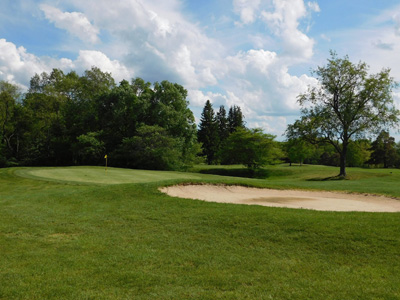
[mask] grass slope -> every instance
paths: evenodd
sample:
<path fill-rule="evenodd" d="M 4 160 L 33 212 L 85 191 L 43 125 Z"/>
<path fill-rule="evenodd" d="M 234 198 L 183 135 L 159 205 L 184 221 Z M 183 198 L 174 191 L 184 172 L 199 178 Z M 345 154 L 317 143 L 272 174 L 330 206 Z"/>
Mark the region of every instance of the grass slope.
<path fill-rule="evenodd" d="M 66 184 L 17 176 L 21 169 L 0 169 L 0 299 L 400 299 L 400 213 L 353 213 L 323 212 L 213 203 L 168 197 L 157 190 L 160 185 L 191 181 L 217 182 L 276 187 L 328 188 L 346 184 L 336 188 L 357 191 L 365 182 L 385 193 L 397 195 L 391 177 L 399 179 L 400 173 L 385 174 L 387 170 L 350 170 L 355 179 L 347 181 L 322 181 L 317 178 L 327 178 L 334 169 L 316 167 L 298 168 L 277 167 L 268 169 L 270 173 L 268 180 L 222 177 L 200 174 L 185 174 L 190 177 L 173 179 L 166 173 L 159 179 L 168 181 L 113 185 L 74 185 L 69 174 Z M 387 191 L 379 186 L 390 186 Z"/>

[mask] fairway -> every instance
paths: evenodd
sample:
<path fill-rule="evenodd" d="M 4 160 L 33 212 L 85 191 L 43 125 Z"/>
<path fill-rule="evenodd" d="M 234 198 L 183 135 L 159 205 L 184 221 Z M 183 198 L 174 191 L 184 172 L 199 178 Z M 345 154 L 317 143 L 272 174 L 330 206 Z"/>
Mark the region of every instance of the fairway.
<path fill-rule="evenodd" d="M 106 172 L 104 167 L 60 167 L 56 168 L 51 167 L 47 168 L 26 168 L 18 170 L 17 175 L 38 179 L 54 181 L 62 181 L 78 183 L 97 184 L 115 184 L 138 183 L 156 182 L 158 181 L 182 179 L 199 179 L 200 177 L 194 174 L 177 172 L 140 170 L 113 168 L 107 168 Z"/>
<path fill-rule="evenodd" d="M 198 201 L 168 196 L 159 190 L 165 187 L 199 184 L 211 186 L 246 186 L 266 189 L 315 191 L 319 190 L 355 193 L 369 193 L 399 197 L 400 170 L 374 170 L 350 169 L 352 180 L 339 181 L 317 180 L 336 174 L 337 168 L 313 166 L 291 168 L 283 165 L 265 169 L 265 179 L 255 179 L 195 173 L 165 172 L 109 168 L 107 172 L 102 167 L 12 168 L 0 169 L 0 299 L 188 299 L 275 299 L 279 300 L 340 299 L 400 299 L 400 213 L 366 212 L 335 212 Z M 236 167 L 224 167 L 226 173 L 236 174 Z"/>

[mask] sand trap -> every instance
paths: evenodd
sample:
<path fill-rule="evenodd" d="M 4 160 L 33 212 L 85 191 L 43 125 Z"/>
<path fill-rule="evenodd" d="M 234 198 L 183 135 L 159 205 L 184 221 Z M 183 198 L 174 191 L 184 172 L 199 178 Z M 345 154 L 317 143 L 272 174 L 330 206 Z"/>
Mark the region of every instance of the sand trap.
<path fill-rule="evenodd" d="M 282 190 L 251 188 L 236 186 L 198 185 L 179 185 L 161 188 L 161 191 L 171 196 L 176 197 L 195 199 L 213 202 L 243 204 L 268 206 L 273 207 L 283 207 L 301 209 L 310 209 L 324 211 L 353 211 L 376 212 L 400 212 L 400 199 L 396 199 L 382 196 L 378 196 L 358 194 L 351 194 L 331 192 L 322 192 L 291 190 Z"/>

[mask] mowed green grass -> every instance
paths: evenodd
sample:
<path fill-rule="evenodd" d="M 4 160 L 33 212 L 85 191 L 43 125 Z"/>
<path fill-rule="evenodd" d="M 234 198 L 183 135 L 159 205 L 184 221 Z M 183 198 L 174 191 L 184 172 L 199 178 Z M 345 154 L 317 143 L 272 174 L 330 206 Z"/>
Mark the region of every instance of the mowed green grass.
<path fill-rule="evenodd" d="M 314 166 L 296 167 L 279 166 L 265 169 L 266 179 L 249 179 L 193 173 L 173 173 L 178 177 L 173 178 L 167 173 L 160 172 L 159 181 L 135 182 L 116 184 L 103 184 L 91 181 L 74 181 L 73 173 L 53 180 L 35 179 L 40 168 L 0 169 L 0 299 L 400 299 L 400 213 L 386 213 L 325 212 L 215 203 L 169 197 L 159 192 L 157 187 L 182 182 L 198 182 L 239 184 L 263 187 L 345 190 L 358 193 L 363 187 L 371 192 L 398 196 L 399 170 L 373 170 L 349 169 L 350 180 L 333 181 L 323 180 L 338 173 L 336 168 Z M 82 177 L 83 168 L 66 168 L 77 171 L 77 177 Z M 136 171 L 139 176 L 149 174 L 145 171 Z"/>
<path fill-rule="evenodd" d="M 18 175 L 34 178 L 55 181 L 59 181 L 77 183 L 111 184 L 137 183 L 154 182 L 169 179 L 197 179 L 200 177 L 195 174 L 176 172 L 137 170 L 130 169 L 95 167 L 59 167 L 57 168 L 51 167 L 49 168 L 25 168 L 17 171 Z"/>

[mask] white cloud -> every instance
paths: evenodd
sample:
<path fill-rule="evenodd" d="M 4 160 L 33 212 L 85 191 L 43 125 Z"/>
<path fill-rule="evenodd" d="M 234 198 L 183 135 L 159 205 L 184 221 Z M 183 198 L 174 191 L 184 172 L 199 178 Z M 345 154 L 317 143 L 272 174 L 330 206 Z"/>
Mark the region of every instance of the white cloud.
<path fill-rule="evenodd" d="M 63 12 L 57 8 L 44 4 L 40 5 L 41 10 L 45 13 L 46 18 L 55 24 L 56 27 L 63 29 L 67 31 L 71 34 L 76 36 L 83 41 L 87 41 L 91 43 L 95 43 L 99 41 L 98 35 L 100 31 L 94 26 L 93 26 L 84 14 L 77 12 Z"/>
<path fill-rule="evenodd" d="M 303 0 L 294 0 L 290 1 L 284 0 L 273 0 L 274 10 L 271 12 L 266 10 L 262 12 L 262 18 L 266 23 L 275 35 L 282 39 L 282 45 L 286 55 L 298 58 L 299 60 L 312 58 L 313 52 L 314 40 L 310 38 L 299 29 L 299 20 L 307 16 L 307 10 Z"/>
<path fill-rule="evenodd" d="M 241 22 L 244 24 L 249 24 L 254 22 L 256 18 L 256 14 L 260 5 L 261 0 L 233 0 L 233 5 L 235 13 L 239 14 L 240 16 Z"/>
<path fill-rule="evenodd" d="M 314 12 L 320 12 L 320 8 L 317 2 L 308 2 L 307 5 L 311 11 L 312 10 Z"/>
<path fill-rule="evenodd" d="M 277 59 L 277 53 L 263 50 L 250 50 L 245 53 L 244 52 L 240 52 L 235 56 L 227 58 L 227 65 L 230 71 L 234 71 L 238 73 L 243 74 L 249 69 L 253 69 L 258 71 L 266 75 L 268 75 L 270 67 Z"/>
<path fill-rule="evenodd" d="M 181 0 L 136 0 L 111 2 L 107 0 L 70 0 L 67 8 L 62 1 L 57 2 L 60 9 L 47 5 L 41 6 L 47 18 L 59 27 L 82 39 L 93 43 L 98 41 L 100 29 L 109 40 L 96 44 L 94 49 L 84 50 L 77 45 L 69 58 L 59 59 L 32 56 L 25 58 L 17 51 L 15 62 L 27 60 L 31 66 L 30 73 L 21 71 L 18 80 L 27 83 L 33 74 L 59 67 L 65 70 L 74 69 L 79 73 L 95 65 L 104 71 L 111 72 L 116 80 L 132 78 L 134 74 L 152 82 L 167 79 L 181 84 L 188 89 L 190 104 L 196 109 L 203 107 L 206 100 L 211 100 L 217 109 L 219 105 L 240 105 L 245 115 L 249 126 L 260 126 L 275 134 L 285 126 L 286 118 L 277 116 L 299 113 L 295 97 L 306 89 L 308 84 L 313 84 L 315 80 L 305 75 L 292 76 L 289 71 L 292 66 L 310 59 L 313 53 L 314 41 L 301 30 L 301 22 L 309 17 L 311 11 L 318 11 L 319 7 L 316 2 L 305 3 L 301 0 L 286 1 L 280 0 L 263 1 L 259 0 L 233 0 L 233 7 L 241 26 L 234 30 L 242 30 L 241 39 L 216 39 L 208 36 L 202 27 L 185 16 Z M 250 35 L 245 30 L 256 22 L 268 24 L 269 29 Z M 241 51 L 232 49 L 239 49 L 242 43 L 254 46 Z M 17 75 L 10 67 L 5 73 Z M 68 44 L 61 45 L 57 47 L 72 49 Z M 74 13 L 62 12 L 67 10 L 71 11 L 72 6 Z M 47 0 L 48 4 L 56 1 Z"/>
<path fill-rule="evenodd" d="M 119 53 L 120 61 L 136 73 L 150 81 L 159 81 L 167 78 L 173 81 L 177 81 L 188 88 L 197 88 L 217 84 L 217 75 L 214 67 L 216 62 L 220 59 L 223 48 L 220 42 L 207 37 L 202 30 L 180 13 L 180 2 L 175 0 L 163 1 L 154 0 L 150 1 L 137 0 L 133 1 L 120 1 L 113 3 L 111 10 L 109 0 L 76 1 L 76 6 L 103 28 L 112 34 L 114 47 L 109 49 L 106 53 Z M 115 22 L 116 17 L 119 21 Z"/>
<path fill-rule="evenodd" d="M 131 79 L 133 76 L 133 72 L 129 70 L 117 60 L 112 60 L 103 53 L 98 51 L 81 50 L 76 60 L 64 58 L 58 59 L 46 57 L 38 57 L 32 54 L 28 53 L 26 49 L 22 47 L 17 47 L 12 43 L 8 42 L 4 39 L 0 39 L 0 80 L 4 80 L 13 83 L 20 84 L 24 89 L 28 88 L 30 79 L 37 73 L 50 72 L 55 67 L 67 72 L 71 70 L 75 70 L 82 73 L 93 66 L 98 66 L 103 72 L 110 72 L 117 81 L 124 79 Z"/>
<path fill-rule="evenodd" d="M 0 80 L 4 80 L 12 83 L 21 85 L 26 88 L 30 78 L 36 73 L 40 73 L 45 70 L 50 70 L 47 66 L 35 56 L 28 53 L 24 47 L 17 47 L 12 43 L 8 42 L 4 39 L 0 39 Z"/>
<path fill-rule="evenodd" d="M 100 68 L 103 72 L 107 72 L 111 73 L 115 80 L 118 82 L 124 79 L 129 80 L 133 77 L 133 72 L 128 70 L 128 68 L 126 67 L 117 60 L 112 60 L 103 53 L 99 51 L 80 50 L 77 60 L 72 63 L 75 65 L 75 69 L 82 72 L 89 69 L 93 66 Z"/>
<path fill-rule="evenodd" d="M 282 140 L 282 133 L 286 130 L 288 122 L 287 123 L 287 118 L 283 117 L 267 116 L 255 116 L 251 121 L 246 124 L 248 127 L 253 128 L 263 128 L 266 133 L 272 134 L 276 135 L 278 140 Z"/>
<path fill-rule="evenodd" d="M 396 35 L 400 36 L 400 13 L 398 13 L 394 15 L 393 20 L 395 23 L 395 31 Z"/>

